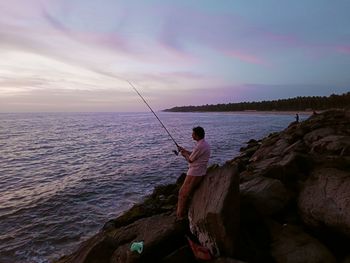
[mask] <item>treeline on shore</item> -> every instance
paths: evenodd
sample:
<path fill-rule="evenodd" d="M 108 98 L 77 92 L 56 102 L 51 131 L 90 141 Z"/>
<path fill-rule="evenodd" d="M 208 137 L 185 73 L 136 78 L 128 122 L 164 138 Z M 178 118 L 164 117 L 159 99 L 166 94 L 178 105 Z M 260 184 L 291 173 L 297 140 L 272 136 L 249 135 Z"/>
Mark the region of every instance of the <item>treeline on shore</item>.
<path fill-rule="evenodd" d="M 268 101 L 252 102 L 246 102 L 210 105 L 209 104 L 198 106 L 184 106 L 174 107 L 163 111 L 167 112 L 213 112 L 218 111 L 222 112 L 229 111 L 307 111 L 324 110 L 334 108 L 348 108 L 350 105 L 350 91 L 341 95 L 333 94 L 329 96 L 315 96 L 301 97 L 301 96 L 293 98 Z"/>

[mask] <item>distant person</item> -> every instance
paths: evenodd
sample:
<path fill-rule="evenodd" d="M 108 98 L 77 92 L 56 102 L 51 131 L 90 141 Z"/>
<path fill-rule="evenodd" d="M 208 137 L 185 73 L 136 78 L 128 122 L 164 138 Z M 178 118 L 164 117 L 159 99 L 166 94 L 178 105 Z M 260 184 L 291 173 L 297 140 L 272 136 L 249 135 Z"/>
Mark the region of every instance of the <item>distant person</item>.
<path fill-rule="evenodd" d="M 210 156 L 210 148 L 209 144 L 205 140 L 205 130 L 199 126 L 194 128 L 193 127 L 192 138 L 196 141 L 196 145 L 192 152 L 189 151 L 184 148 L 179 146 L 178 149 L 179 151 L 189 164 L 189 168 L 187 172 L 185 180 L 179 191 L 178 201 L 177 208 L 177 218 L 182 220 L 185 216 L 187 211 L 187 203 L 190 196 L 201 181 L 203 177 L 206 173 L 208 163 Z"/>
<path fill-rule="evenodd" d="M 300 122 L 299 121 L 299 116 L 300 115 L 296 114 L 295 119 L 296 119 L 296 123 Z"/>

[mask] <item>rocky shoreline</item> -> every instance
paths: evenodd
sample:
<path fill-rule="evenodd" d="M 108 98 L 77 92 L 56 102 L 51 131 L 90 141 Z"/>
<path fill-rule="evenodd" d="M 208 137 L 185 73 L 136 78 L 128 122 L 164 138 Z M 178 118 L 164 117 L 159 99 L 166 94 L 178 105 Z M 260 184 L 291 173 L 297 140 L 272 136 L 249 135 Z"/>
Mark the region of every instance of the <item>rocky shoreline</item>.
<path fill-rule="evenodd" d="M 214 165 L 208 168 L 207 175 L 192 198 L 189 209 L 188 220 L 177 221 L 175 215 L 178 191 L 185 176 L 181 175 L 175 184 L 156 187 L 152 195 L 148 196 L 143 203 L 137 204 L 116 219 L 108 221 L 100 232 L 82 244 L 74 253 L 63 257 L 56 262 L 60 263 L 75 262 L 184 262 L 198 262 L 194 256 L 195 248 L 191 247 L 186 237 L 190 236 L 201 248 L 205 247 L 210 253 L 213 262 L 350 262 L 350 110 L 332 110 L 313 115 L 303 122 L 290 124 L 285 130 L 270 135 L 260 140 L 250 140 L 239 155 L 222 166 Z M 130 250 L 131 243 L 143 241 L 144 246 L 141 254 Z"/>

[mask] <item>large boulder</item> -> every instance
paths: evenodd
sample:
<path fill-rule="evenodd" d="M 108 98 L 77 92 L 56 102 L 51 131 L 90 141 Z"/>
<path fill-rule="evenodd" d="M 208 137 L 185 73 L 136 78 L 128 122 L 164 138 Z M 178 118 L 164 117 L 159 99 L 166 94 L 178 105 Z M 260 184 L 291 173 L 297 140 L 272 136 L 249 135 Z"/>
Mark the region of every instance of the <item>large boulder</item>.
<path fill-rule="evenodd" d="M 262 177 L 259 177 L 243 183 L 240 186 L 240 193 L 241 197 L 245 203 L 247 202 L 251 203 L 258 212 L 262 215 L 269 216 L 274 215 L 282 211 L 289 201 L 291 197 L 291 195 L 281 182 L 280 180 L 270 178 Z"/>
<path fill-rule="evenodd" d="M 300 193 L 298 204 L 300 214 L 304 222 L 312 227 L 319 228 L 326 226 L 350 237 L 350 191 L 350 171 L 344 171 L 332 168 L 319 168 L 314 171 L 305 183 L 303 188 Z"/>
<path fill-rule="evenodd" d="M 189 208 L 189 219 L 191 232 L 197 237 L 201 245 L 209 249 L 212 255 L 217 256 L 222 255 L 229 256 L 233 256 L 237 245 L 236 241 L 239 230 L 239 174 L 237 164 L 231 164 L 209 170 L 207 174 L 195 192 Z"/>
<path fill-rule="evenodd" d="M 176 221 L 175 215 L 157 215 L 147 218 L 141 219 L 125 227 L 119 228 L 109 234 L 115 241 L 118 245 L 111 258 L 111 263 L 121 263 L 144 262 L 156 262 L 172 253 L 177 248 L 181 247 L 185 242 L 184 234 L 186 230 L 186 226 Z M 140 254 L 130 251 L 130 245 L 134 242 L 140 242 L 140 240 L 144 242 L 143 252 Z"/>
<path fill-rule="evenodd" d="M 345 156 L 349 156 L 350 154 L 350 136 L 338 135 L 330 135 L 316 141 L 311 144 L 312 150 L 314 152 L 320 153 L 323 154 L 325 153 L 338 155 Z"/>
<path fill-rule="evenodd" d="M 131 224 L 119 228 L 111 229 L 107 231 L 102 231 L 87 241 L 73 254 L 60 259 L 57 263 L 66 263 L 70 262 L 79 263 L 121 263 L 144 262 L 157 262 L 165 258 L 175 250 L 187 243 L 184 237 L 187 226 L 180 222 L 176 221 L 175 214 L 170 215 L 164 214 L 145 218 L 138 220 Z M 132 243 L 141 241 L 145 242 L 142 253 L 132 252 L 130 249 Z"/>
<path fill-rule="evenodd" d="M 271 246 L 271 253 L 276 263 L 315 263 L 324 262 L 330 263 L 337 262 L 335 258 L 327 248 L 315 238 L 303 232 L 298 226 L 286 225 L 272 224 L 270 225 L 272 241 Z"/>

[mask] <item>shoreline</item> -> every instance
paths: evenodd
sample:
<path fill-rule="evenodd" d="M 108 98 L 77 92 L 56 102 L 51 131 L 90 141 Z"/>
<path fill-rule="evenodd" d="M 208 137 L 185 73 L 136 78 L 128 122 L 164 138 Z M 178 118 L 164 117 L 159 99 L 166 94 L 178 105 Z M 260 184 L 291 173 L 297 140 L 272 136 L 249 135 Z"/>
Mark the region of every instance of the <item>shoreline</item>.
<path fill-rule="evenodd" d="M 261 111 L 251 110 L 247 110 L 245 111 L 163 111 L 161 112 L 170 113 L 218 113 L 237 114 L 269 114 L 288 115 L 297 114 L 308 115 L 312 115 L 313 113 L 313 111 Z M 317 114 L 324 112 L 322 111 L 316 111 Z"/>

